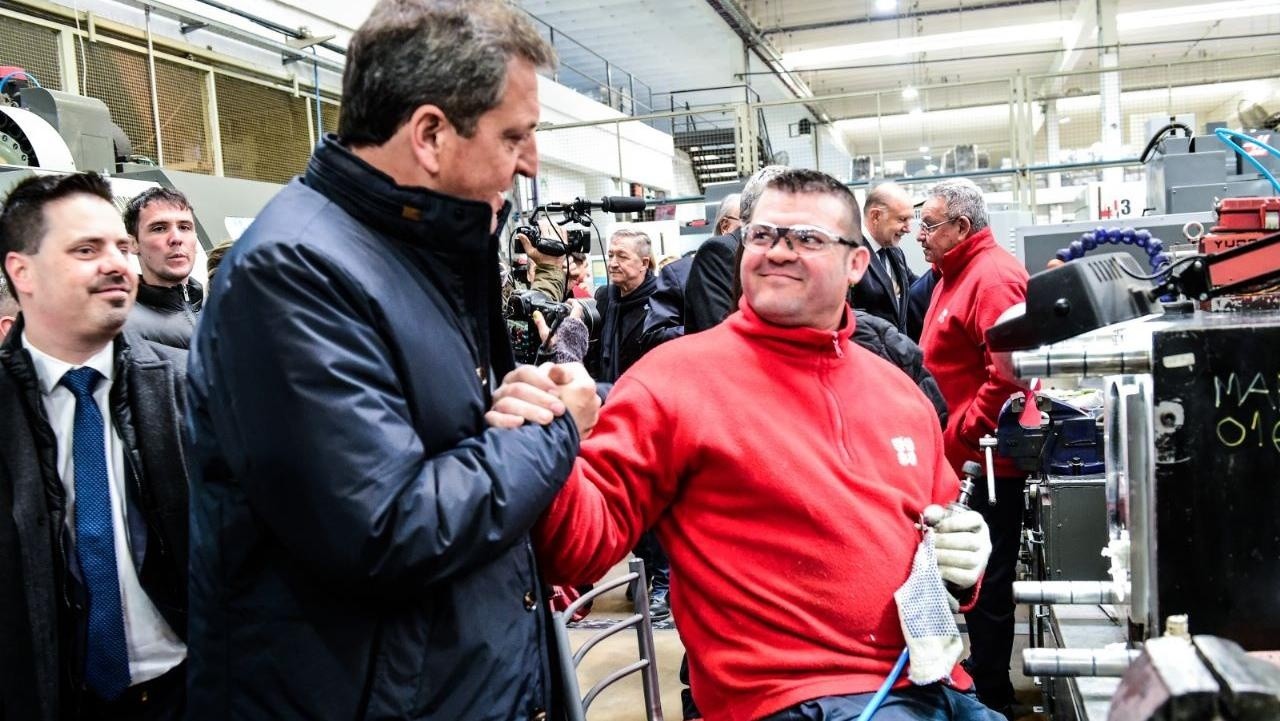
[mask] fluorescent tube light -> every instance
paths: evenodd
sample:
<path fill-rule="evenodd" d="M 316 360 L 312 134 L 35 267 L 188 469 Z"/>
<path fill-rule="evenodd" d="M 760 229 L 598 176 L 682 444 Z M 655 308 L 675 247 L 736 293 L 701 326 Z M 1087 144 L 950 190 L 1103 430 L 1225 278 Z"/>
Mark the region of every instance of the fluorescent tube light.
<path fill-rule="evenodd" d="M 836 65 L 863 59 L 978 47 L 994 47 L 1052 41 L 1063 43 L 1076 32 L 1076 23 L 1069 21 L 1048 22 L 902 38 L 845 45 L 823 47 L 783 53 L 783 64 L 792 69 Z"/>

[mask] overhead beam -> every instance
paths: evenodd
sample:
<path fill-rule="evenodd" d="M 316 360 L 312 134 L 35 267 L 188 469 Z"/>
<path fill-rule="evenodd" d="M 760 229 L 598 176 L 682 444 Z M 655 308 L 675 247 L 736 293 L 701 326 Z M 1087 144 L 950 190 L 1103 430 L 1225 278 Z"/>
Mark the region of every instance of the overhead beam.
<path fill-rule="evenodd" d="M 758 57 L 779 79 L 796 98 L 808 98 L 814 95 L 805 82 L 797 77 L 783 65 L 780 54 L 763 36 L 745 11 L 736 0 L 706 0 L 708 4 L 742 40 L 748 49 Z"/>
<path fill-rule="evenodd" d="M 1051 65 L 1050 73 L 1064 73 L 1073 71 L 1077 63 L 1084 56 L 1083 49 L 1094 46 L 1098 39 L 1098 12 L 1095 0 L 1076 0 L 1076 6 L 1072 19 L 1078 29 L 1075 38 L 1065 45 L 1061 54 Z"/>
<path fill-rule="evenodd" d="M 784 65 L 780 54 L 762 34 L 737 0 L 705 0 L 742 40 L 747 48 L 758 57 L 795 97 L 802 100 L 814 97 L 814 93 L 805 82 Z M 823 110 L 807 103 L 806 106 L 815 119 L 823 123 L 829 123 L 830 119 Z"/>
<path fill-rule="evenodd" d="M 260 48 L 279 52 L 285 63 L 304 59 L 318 67 L 342 75 L 344 63 L 308 54 L 283 43 L 266 38 L 243 29 L 200 16 L 158 0 L 116 0 L 122 4 L 170 18 L 182 25 L 202 24 L 203 28 L 229 38 Z"/>

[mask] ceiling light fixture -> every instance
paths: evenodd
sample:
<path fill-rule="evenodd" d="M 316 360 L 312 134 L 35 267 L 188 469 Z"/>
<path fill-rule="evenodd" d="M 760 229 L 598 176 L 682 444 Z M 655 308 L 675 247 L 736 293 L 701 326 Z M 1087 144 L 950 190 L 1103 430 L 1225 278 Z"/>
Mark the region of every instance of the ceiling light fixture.
<path fill-rule="evenodd" d="M 923 145 L 919 147 L 919 152 L 926 155 L 926 157 L 929 152 L 929 146 Z"/>
<path fill-rule="evenodd" d="M 897 7 L 897 0 L 876 0 L 875 7 L 878 12 L 887 13 L 894 11 Z"/>
<path fill-rule="evenodd" d="M 1146 29 L 1188 24 L 1213 23 L 1225 19 L 1280 14 L 1280 5 L 1272 0 L 1236 0 L 1232 1 L 1194 5 L 1176 8 L 1118 13 L 1116 19 L 1118 31 L 1137 31 Z"/>
<path fill-rule="evenodd" d="M 1001 27 L 997 35 L 990 29 L 974 30 L 825 47 L 791 52 L 782 55 L 783 63 L 790 69 L 809 68 L 841 64 L 864 59 L 977 47 L 1021 45 L 1056 41 L 1061 44 L 1077 34 L 1077 23 L 1070 21 L 1047 22 Z"/>
<path fill-rule="evenodd" d="M 901 95 L 904 100 L 913 100 L 917 98 L 919 94 L 917 89 L 911 85 L 907 85 L 902 91 Z"/>

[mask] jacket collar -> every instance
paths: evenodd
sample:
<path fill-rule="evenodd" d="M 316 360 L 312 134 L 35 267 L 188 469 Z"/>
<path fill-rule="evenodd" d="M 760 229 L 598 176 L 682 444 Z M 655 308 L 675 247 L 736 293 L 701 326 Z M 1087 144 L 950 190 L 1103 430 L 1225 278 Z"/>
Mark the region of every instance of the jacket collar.
<path fill-rule="evenodd" d="M 975 258 L 996 245 L 990 225 L 967 238 L 945 253 L 941 259 L 936 265 L 944 277 L 953 277 L 961 272 Z"/>
<path fill-rule="evenodd" d="M 610 304 L 617 304 L 620 308 L 638 304 L 647 303 L 654 290 L 656 289 L 657 277 L 652 271 L 646 271 L 646 276 L 640 285 L 628 295 L 622 296 L 618 286 L 609 283 Z"/>
<path fill-rule="evenodd" d="M 39 381 L 30 352 L 25 347 L 22 339 L 25 326 L 25 318 L 20 314 L 0 347 L 0 362 L 24 385 L 33 390 L 40 389 Z M 120 378 L 125 365 L 133 361 L 145 363 L 154 363 L 162 360 L 146 343 L 142 338 L 131 331 L 122 331 L 112 341 L 112 361 L 115 378 Z"/>
<path fill-rule="evenodd" d="M 739 301 L 739 312 L 730 316 L 726 321 L 735 331 L 755 341 L 759 341 L 781 353 L 794 356 L 798 352 L 825 354 L 843 358 L 848 349 L 848 345 L 856 327 L 855 315 L 846 303 L 844 310 L 844 322 L 835 330 L 823 330 L 807 327 L 786 327 L 770 324 L 759 317 L 750 306 L 744 296 Z"/>
<path fill-rule="evenodd" d="M 171 286 L 160 286 L 147 284 L 138 275 L 138 292 L 136 302 L 148 307 L 159 309 L 181 310 L 188 304 L 194 308 L 201 308 L 204 294 L 203 287 L 195 278 L 188 278 L 185 284 L 185 296 L 183 285 Z"/>
<path fill-rule="evenodd" d="M 334 133 L 324 136 L 310 159 L 303 181 L 341 207 L 345 212 L 364 224 L 396 239 L 440 253 L 486 259 L 492 252 L 489 230 L 493 211 L 487 203 L 456 198 L 424 188 L 398 185 L 388 176 L 352 153 Z M 512 205 L 508 202 L 501 211 L 497 228 L 502 228 Z"/>

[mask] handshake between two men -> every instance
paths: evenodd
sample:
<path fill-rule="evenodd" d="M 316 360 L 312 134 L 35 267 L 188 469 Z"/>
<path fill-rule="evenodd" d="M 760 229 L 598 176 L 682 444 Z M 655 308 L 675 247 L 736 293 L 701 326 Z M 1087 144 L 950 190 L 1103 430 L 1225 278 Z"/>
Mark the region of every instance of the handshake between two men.
<path fill-rule="evenodd" d="M 538 366 L 526 365 L 518 367 L 506 375 L 501 386 L 495 391 L 493 404 L 485 417 L 489 425 L 498 428 L 517 428 L 527 421 L 541 425 L 549 424 L 557 417 L 569 413 L 583 439 L 589 436 L 597 421 L 601 404 L 595 382 L 580 362 L 559 364 L 545 363 Z"/>

